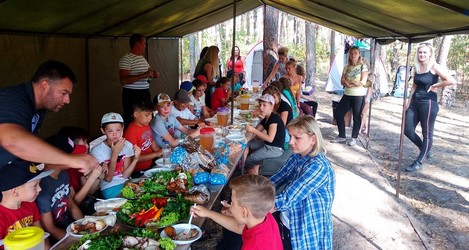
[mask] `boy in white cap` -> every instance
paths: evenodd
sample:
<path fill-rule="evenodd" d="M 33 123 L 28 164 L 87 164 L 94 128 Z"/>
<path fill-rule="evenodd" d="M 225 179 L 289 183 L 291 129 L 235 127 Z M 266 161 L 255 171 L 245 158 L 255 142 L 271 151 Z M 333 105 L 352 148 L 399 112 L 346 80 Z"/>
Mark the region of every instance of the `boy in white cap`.
<path fill-rule="evenodd" d="M 172 105 L 170 97 L 164 93 L 160 93 L 153 99 L 153 103 L 155 106 L 158 113 L 153 119 L 150 124 L 151 130 L 152 128 L 154 138 L 158 146 L 162 148 L 165 146 L 166 141 L 171 147 L 175 147 L 179 145 L 179 142 L 177 138 L 176 130 L 178 130 L 182 133 L 189 136 L 193 137 L 197 137 L 200 133 L 200 129 L 192 130 L 187 128 L 179 122 L 174 114 L 172 114 Z"/>
<path fill-rule="evenodd" d="M 245 168 L 248 174 L 259 174 L 259 167 L 262 161 L 267 158 L 273 158 L 281 156 L 283 153 L 283 148 L 285 141 L 285 126 L 281 118 L 278 114 L 274 113 L 275 100 L 273 96 L 269 94 L 264 94 L 258 99 L 261 113 L 260 115 L 264 117 L 256 128 L 250 125 L 246 125 L 246 131 L 252 133 L 257 137 L 248 143 L 248 150 L 245 150 Z"/>
<path fill-rule="evenodd" d="M 50 175 L 54 171 L 40 171 L 44 167 L 42 164 L 37 166 L 34 164 L 20 160 L 11 163 L 3 167 L 0 171 L 0 189 L 1 193 L 0 212 L 0 239 L 6 238 L 6 235 L 18 229 L 29 226 L 36 226 L 41 227 L 40 220 L 40 215 L 37 207 L 34 201 L 41 190 L 39 183 L 42 178 Z"/>
<path fill-rule="evenodd" d="M 101 190 L 103 197 L 107 199 L 117 197 L 121 192 L 125 182 L 131 175 L 137 163 L 140 156 L 141 150 L 138 146 L 134 145 L 126 140 L 123 136 L 124 126 L 124 122 L 122 116 L 117 113 L 111 112 L 106 114 L 102 117 L 101 124 L 101 130 L 104 135 L 106 135 L 106 139 L 91 150 L 91 154 L 97 159 L 99 163 L 107 166 L 107 171 L 101 183 Z"/>

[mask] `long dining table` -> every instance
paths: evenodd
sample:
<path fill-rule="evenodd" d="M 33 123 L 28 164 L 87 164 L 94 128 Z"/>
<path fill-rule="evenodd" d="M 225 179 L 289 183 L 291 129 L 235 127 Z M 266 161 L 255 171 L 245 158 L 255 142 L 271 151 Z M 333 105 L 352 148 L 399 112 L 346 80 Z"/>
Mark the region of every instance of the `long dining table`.
<path fill-rule="evenodd" d="M 229 154 L 229 160 L 227 166 L 229 170 L 227 177 L 228 181 L 230 179 L 235 171 L 238 164 L 242 166 L 244 165 L 244 161 L 243 157 L 246 147 L 242 147 L 242 149 L 233 154 Z M 208 184 L 207 186 L 210 193 L 210 198 L 208 203 L 202 205 L 209 209 L 213 209 L 212 208 L 216 202 L 220 202 L 219 197 L 223 190 L 226 184 L 222 185 L 212 185 Z M 80 238 L 72 235 L 68 233 L 64 238 L 51 247 L 51 249 L 56 250 L 67 250 L 75 243 L 79 242 Z M 109 233 L 113 231 L 124 232 L 128 232 L 134 229 L 121 222 L 118 219 L 114 226 L 106 228 L 102 233 L 104 235 Z M 193 217 L 192 224 L 196 225 L 201 228 L 202 228 L 206 218 L 199 217 L 194 219 Z M 244 143 L 247 144 L 247 142 L 253 138 L 253 134 L 249 133 L 244 134 Z M 191 248 L 190 246 L 179 246 L 175 249 L 180 250 Z M 239 116 L 239 110 L 235 110 L 235 114 Z M 228 141 L 225 139 L 226 143 Z"/>

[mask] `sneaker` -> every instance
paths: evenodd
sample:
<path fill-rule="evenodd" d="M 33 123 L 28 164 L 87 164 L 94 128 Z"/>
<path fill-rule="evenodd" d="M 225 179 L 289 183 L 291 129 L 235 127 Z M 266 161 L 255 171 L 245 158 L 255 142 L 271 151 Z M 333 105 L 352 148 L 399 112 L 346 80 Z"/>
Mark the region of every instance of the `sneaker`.
<path fill-rule="evenodd" d="M 356 139 L 355 138 L 351 138 L 351 139 L 348 143 L 349 146 L 355 146 L 356 144 Z"/>
<path fill-rule="evenodd" d="M 332 143 L 346 143 L 347 139 L 346 141 L 346 138 L 338 137 L 335 139 L 329 141 Z"/>
<path fill-rule="evenodd" d="M 427 152 L 426 159 L 432 159 L 433 157 L 433 150 L 431 150 Z"/>
<path fill-rule="evenodd" d="M 422 163 L 418 162 L 419 161 L 415 161 L 405 169 L 408 172 L 414 172 L 422 168 Z"/>

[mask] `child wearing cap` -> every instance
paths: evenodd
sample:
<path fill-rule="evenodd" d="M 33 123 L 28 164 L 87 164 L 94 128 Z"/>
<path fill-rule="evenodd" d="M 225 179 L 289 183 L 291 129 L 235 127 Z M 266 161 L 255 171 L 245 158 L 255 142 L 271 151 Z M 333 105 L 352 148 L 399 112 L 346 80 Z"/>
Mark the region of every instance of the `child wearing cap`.
<path fill-rule="evenodd" d="M 176 136 L 176 130 L 178 130 L 184 134 L 188 135 L 192 137 L 197 137 L 200 133 L 200 128 L 193 130 L 187 128 L 180 123 L 172 112 L 172 108 L 171 101 L 170 97 L 164 93 L 160 93 L 153 99 L 153 103 L 157 109 L 158 113 L 153 119 L 150 124 L 151 130 L 152 128 L 154 138 L 158 146 L 163 148 L 165 145 L 165 141 L 168 142 L 171 147 L 175 147 L 179 145 L 179 141 Z"/>
<path fill-rule="evenodd" d="M 29 226 L 36 226 L 41 227 L 40 220 L 40 216 L 35 200 L 41 190 L 39 183 L 41 179 L 51 174 L 53 171 L 40 171 L 41 165 L 37 166 L 34 164 L 24 161 L 15 161 L 3 167 L 0 171 L 0 190 L 2 195 L 0 205 L 0 239 L 4 239 L 6 235 L 18 229 Z"/>
<path fill-rule="evenodd" d="M 189 96 L 186 90 L 182 89 L 179 89 L 175 94 L 173 104 L 171 108 L 172 112 L 172 114 L 176 116 L 176 118 L 181 124 L 187 126 L 185 127 L 192 126 L 205 127 L 205 123 L 204 121 L 199 119 L 187 108 L 189 104 L 191 101 Z"/>
<path fill-rule="evenodd" d="M 192 83 L 193 87 L 194 87 L 192 91 L 190 96 L 191 102 L 189 106 L 189 109 L 199 118 L 208 118 L 213 116 L 215 112 L 206 105 L 205 100 L 205 91 L 207 87 L 206 80 L 205 78 L 205 81 L 199 79 L 195 79 Z M 204 76 L 200 75 L 200 77 L 206 78 Z"/>
<path fill-rule="evenodd" d="M 146 98 L 134 101 L 133 108 L 133 121 L 129 125 L 124 132 L 124 138 L 141 149 L 141 153 L 132 175 L 132 177 L 141 177 L 141 172 L 150 168 L 154 163 L 153 159 L 162 156 L 162 149 L 155 143 L 149 123 L 152 120 L 154 107 L 150 99 Z"/>
<path fill-rule="evenodd" d="M 255 175 L 243 175 L 237 177 L 230 181 L 229 185 L 231 189 L 231 205 L 223 204 L 228 211 L 228 215 L 209 210 L 203 206 L 199 206 L 191 207 L 191 211 L 198 217 L 206 217 L 210 218 L 223 227 L 237 234 L 241 234 L 242 240 L 242 249 L 261 249 L 282 250 L 283 246 L 276 220 L 269 211 L 274 207 L 275 195 L 275 188 L 270 180 L 263 176 Z"/>
<path fill-rule="evenodd" d="M 264 117 L 256 128 L 250 125 L 246 125 L 246 131 L 252 133 L 257 137 L 248 143 L 248 150 L 245 151 L 245 168 L 249 174 L 259 174 L 259 167 L 262 161 L 266 158 L 273 158 L 281 156 L 283 153 L 283 149 L 285 141 L 285 126 L 280 116 L 276 113 L 274 113 L 275 99 L 271 94 L 264 94 L 258 99 L 260 108 L 260 115 Z"/>
<path fill-rule="evenodd" d="M 104 164 L 105 168 L 107 165 L 107 170 L 103 179 L 101 182 L 101 190 L 102 194 L 105 199 L 114 198 L 120 195 L 125 182 L 131 175 L 140 157 L 141 150 L 137 145 L 133 145 L 123 137 L 124 123 L 122 116 L 117 113 L 111 112 L 103 115 L 101 122 L 101 131 L 106 137 L 106 139 L 91 149 L 91 153 L 98 161 L 100 164 Z"/>
<path fill-rule="evenodd" d="M 52 243 L 61 239 L 67 234 L 65 230 L 69 224 L 76 220 L 83 218 L 83 214 L 73 199 L 76 191 L 70 186 L 68 173 L 64 170 L 69 167 L 65 165 L 46 164 L 44 168 L 46 170 L 53 170 L 52 174 L 40 180 L 40 187 L 42 189 L 36 199 L 37 206 L 41 215 L 41 223 L 45 230 L 51 234 L 51 243 Z M 53 146 L 67 153 L 71 153 L 74 149 L 74 142 L 66 136 L 56 135 L 46 139 L 47 142 Z"/>
<path fill-rule="evenodd" d="M 211 109 L 216 110 L 217 108 L 226 106 L 228 102 L 231 93 L 230 88 L 231 83 L 230 79 L 226 77 L 222 77 L 217 81 L 216 85 L 217 87 L 213 93 L 211 97 Z"/>

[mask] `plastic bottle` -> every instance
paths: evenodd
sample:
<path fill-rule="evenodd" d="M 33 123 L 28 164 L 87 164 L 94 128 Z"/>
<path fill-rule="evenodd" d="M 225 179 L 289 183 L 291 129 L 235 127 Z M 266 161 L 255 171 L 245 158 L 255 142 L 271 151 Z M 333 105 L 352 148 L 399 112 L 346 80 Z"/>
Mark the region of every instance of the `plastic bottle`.
<path fill-rule="evenodd" d="M 170 165 L 171 163 L 170 161 L 171 147 L 167 141 L 164 141 L 165 144 L 162 150 L 163 152 L 163 163 L 166 167 L 166 165 Z"/>

